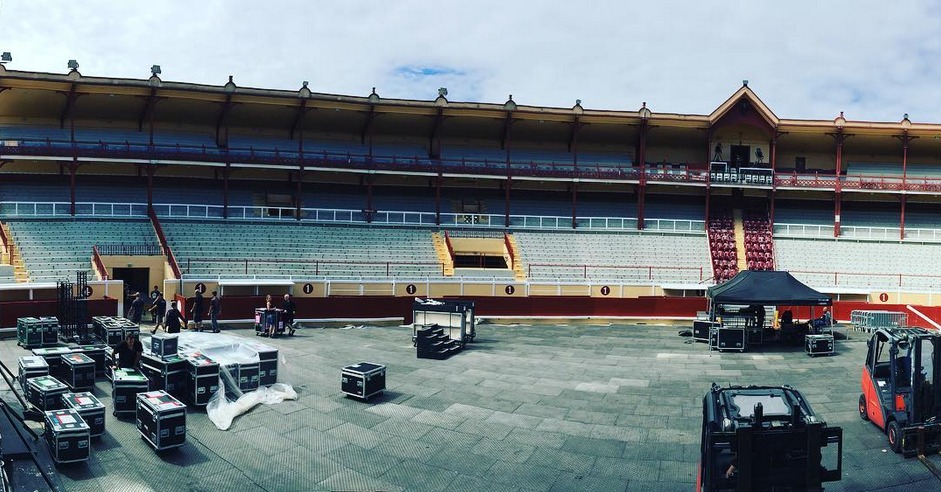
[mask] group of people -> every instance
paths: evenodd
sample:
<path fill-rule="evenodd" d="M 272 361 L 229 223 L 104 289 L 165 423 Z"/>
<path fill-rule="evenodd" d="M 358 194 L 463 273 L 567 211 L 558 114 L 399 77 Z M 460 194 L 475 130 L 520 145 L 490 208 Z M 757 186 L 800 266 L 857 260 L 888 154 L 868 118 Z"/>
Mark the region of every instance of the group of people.
<path fill-rule="evenodd" d="M 188 322 L 178 307 L 177 301 L 171 301 L 167 310 L 167 302 L 156 285 L 150 296 L 152 301 L 149 309 L 154 327 L 151 333 L 155 333 L 160 326 L 168 333 L 178 333 L 187 326 Z M 213 333 L 220 333 L 218 322 L 221 311 L 221 302 L 217 291 L 212 291 L 212 297 L 208 300 L 208 312 L 206 302 L 201 290 L 197 289 L 194 295 L 194 300 L 189 312 L 194 325 L 193 329 L 197 332 L 201 331 L 205 312 L 210 320 Z M 115 347 L 115 367 L 126 368 L 136 368 L 144 348 L 134 333 L 129 333 L 125 340 Z M 297 331 L 294 322 L 296 311 L 296 304 L 290 294 L 285 294 L 279 311 L 284 328 L 292 335 Z M 132 299 L 128 312 L 128 319 L 140 324 L 145 304 L 139 292 L 131 295 Z M 277 335 L 277 322 L 265 327 L 265 335 L 272 336 Z M 271 295 L 266 295 L 266 309 L 275 310 Z"/>
<path fill-rule="evenodd" d="M 288 330 L 290 335 L 294 335 L 296 328 L 294 324 L 294 320 L 296 311 L 296 305 L 291 295 L 287 294 L 284 295 L 282 304 L 280 308 L 275 308 L 273 302 L 272 296 L 270 294 L 266 296 L 266 302 L 265 309 L 267 313 L 275 313 L 271 319 L 267 316 L 262 320 L 263 324 L 262 336 L 274 337 L 279 333 L 277 316 L 280 315 L 280 320 L 283 325 L 283 329 Z"/>

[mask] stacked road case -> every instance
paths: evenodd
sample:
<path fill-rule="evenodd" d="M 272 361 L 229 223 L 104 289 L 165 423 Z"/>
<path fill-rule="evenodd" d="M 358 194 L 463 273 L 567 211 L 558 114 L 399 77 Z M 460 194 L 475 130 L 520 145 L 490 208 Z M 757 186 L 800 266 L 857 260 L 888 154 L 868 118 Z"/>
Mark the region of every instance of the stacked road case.
<path fill-rule="evenodd" d="M 49 368 L 50 374 L 58 374 L 61 366 L 62 360 L 61 356 L 71 354 L 73 350 L 67 347 L 50 347 L 48 348 L 38 348 L 32 350 L 33 355 L 40 356 L 44 358 Z"/>
<path fill-rule="evenodd" d="M 91 344 L 87 345 L 81 345 L 70 348 L 75 353 L 82 353 L 91 358 L 95 364 L 95 371 L 97 375 L 103 375 L 105 371 L 105 350 L 107 346 L 103 344 Z"/>
<path fill-rule="evenodd" d="M 139 336 L 140 330 L 138 325 L 123 317 L 109 316 L 97 316 L 92 318 L 93 330 L 96 337 L 104 343 L 112 347 L 116 346 L 124 340 L 129 333 L 134 333 Z"/>
<path fill-rule="evenodd" d="M 58 373 L 60 379 L 73 390 L 83 390 L 90 389 L 94 386 L 96 370 L 94 360 L 82 353 L 69 353 L 60 356 L 61 360 Z"/>
<path fill-rule="evenodd" d="M 212 395 L 218 391 L 219 385 L 219 364 L 208 357 L 200 353 L 194 353 L 187 356 L 186 360 L 188 368 L 188 389 L 187 391 L 190 402 L 197 406 L 202 406 L 207 405 Z"/>
<path fill-rule="evenodd" d="M 141 371 L 150 381 L 150 389 L 166 391 L 178 398 L 183 398 L 186 393 L 187 373 L 187 367 L 186 360 L 176 355 L 164 358 L 159 357 L 154 354 L 142 354 L 140 365 Z"/>
<path fill-rule="evenodd" d="M 137 428 L 144 439 L 157 451 L 161 451 L 185 445 L 186 429 L 186 406 L 169 394 L 162 390 L 137 394 L 136 402 Z"/>
<path fill-rule="evenodd" d="M 77 411 L 69 409 L 46 411 L 44 417 L 45 430 L 44 435 L 53 459 L 57 463 L 68 463 L 88 460 L 90 453 L 90 428 Z"/>
<path fill-rule="evenodd" d="M 17 344 L 25 348 L 43 347 L 43 327 L 38 318 L 30 317 L 17 318 Z"/>
<path fill-rule="evenodd" d="M 384 391 L 386 379 L 386 366 L 367 362 L 361 362 L 357 364 L 343 367 L 341 373 L 341 390 L 344 394 L 365 400 Z"/>
<path fill-rule="evenodd" d="M 27 395 L 27 380 L 31 378 L 49 375 L 49 367 L 44 358 L 37 356 L 26 356 L 18 358 L 18 379 L 24 395 Z"/>
<path fill-rule="evenodd" d="M 149 391 L 149 383 L 147 378 L 138 370 L 120 368 L 113 371 L 112 389 L 113 413 L 115 415 L 127 413 L 132 413 L 136 411 L 135 403 L 137 394 Z"/>
<path fill-rule="evenodd" d="M 66 409 L 73 410 L 78 413 L 89 427 L 90 437 L 97 437 L 103 435 L 105 428 L 105 407 L 91 392 L 82 392 L 78 393 L 67 393 L 62 396 L 63 402 Z"/>
<path fill-rule="evenodd" d="M 31 317 L 22 317 L 17 319 L 17 343 L 25 348 L 30 348 L 56 345 L 58 341 L 59 322 L 57 318 L 53 317 L 43 317 L 39 318 Z"/>
<path fill-rule="evenodd" d="M 50 376 L 42 376 L 38 377 L 27 379 L 27 399 L 33 406 L 42 411 L 56 410 L 64 408 L 61 396 L 68 392 L 68 387 L 63 383 L 54 377 Z"/>

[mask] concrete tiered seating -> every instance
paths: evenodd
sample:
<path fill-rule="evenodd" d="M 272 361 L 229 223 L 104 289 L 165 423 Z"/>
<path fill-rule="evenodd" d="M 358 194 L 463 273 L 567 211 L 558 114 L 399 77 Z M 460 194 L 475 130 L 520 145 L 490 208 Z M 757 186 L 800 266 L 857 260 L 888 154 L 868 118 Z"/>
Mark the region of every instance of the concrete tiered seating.
<path fill-rule="evenodd" d="M 694 235 L 647 233 L 514 232 L 529 280 L 581 280 L 588 278 L 595 280 L 628 281 L 644 283 L 698 283 L 711 275 L 706 238 L 702 234 Z M 662 268 L 667 265 L 672 268 Z"/>
<path fill-rule="evenodd" d="M 796 277 L 814 287 L 831 287 L 868 288 L 892 290 L 899 287 L 916 290 L 936 289 L 941 279 L 941 244 L 930 244 L 887 242 L 871 242 L 828 239 L 799 239 L 778 237 L 775 242 L 779 270 L 789 270 Z"/>
<path fill-rule="evenodd" d="M 112 244 L 157 245 L 157 240 L 153 228 L 148 220 L 80 220 L 38 219 L 36 220 L 12 220 L 8 221 L 15 242 L 21 254 L 31 281 L 53 281 L 65 278 L 74 278 L 75 271 L 91 271 L 91 247 L 96 244 Z"/>
<path fill-rule="evenodd" d="M 441 267 L 437 262 L 430 230 L 383 227 L 347 227 L 289 223 L 201 222 L 162 220 L 161 224 L 184 274 L 207 277 L 252 277 L 282 278 L 293 276 L 316 278 L 331 277 L 402 277 L 421 278 L 442 276 Z"/>

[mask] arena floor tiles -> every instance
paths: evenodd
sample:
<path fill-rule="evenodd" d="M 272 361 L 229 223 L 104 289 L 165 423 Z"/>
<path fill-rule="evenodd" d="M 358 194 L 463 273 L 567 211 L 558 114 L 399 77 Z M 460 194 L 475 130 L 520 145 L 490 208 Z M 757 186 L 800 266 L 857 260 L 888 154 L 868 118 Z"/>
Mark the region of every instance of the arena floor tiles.
<path fill-rule="evenodd" d="M 866 335 L 855 331 L 837 342 L 835 355 L 810 358 L 800 348 L 766 345 L 744 353 L 712 352 L 703 344 L 678 336 L 676 326 L 479 324 L 475 342 L 448 360 L 417 359 L 408 327 L 301 328 L 296 336 L 263 341 L 278 347 L 283 357 L 279 380 L 294 384 L 299 400 L 259 407 L 236 419 L 228 431 L 217 430 L 202 410 L 189 409 L 186 445 L 157 455 L 139 436 L 132 418 L 116 419 L 108 410 L 105 435 L 93 442 L 90 460 L 51 469 L 62 490 L 69 491 L 380 491 L 692 491 L 699 454 L 702 398 L 711 384 L 789 384 L 801 390 L 821 418 L 844 429 L 843 479 L 825 485 L 826 491 L 941 490 L 941 484 L 918 459 L 906 459 L 888 450 L 884 434 L 871 423 L 860 421 L 856 408 Z M 340 392 L 340 368 L 363 360 L 387 365 L 387 390 L 366 403 L 344 397 Z M 26 351 L 9 338 L 0 342 L 0 358 L 11 369 Z M 110 408 L 110 386 L 101 378 L 93 392 Z M 258 341 L 248 328 L 225 331 Z M 14 407 L 17 400 L 4 388 L 0 396 Z M 47 453 L 41 440 L 36 448 Z"/>

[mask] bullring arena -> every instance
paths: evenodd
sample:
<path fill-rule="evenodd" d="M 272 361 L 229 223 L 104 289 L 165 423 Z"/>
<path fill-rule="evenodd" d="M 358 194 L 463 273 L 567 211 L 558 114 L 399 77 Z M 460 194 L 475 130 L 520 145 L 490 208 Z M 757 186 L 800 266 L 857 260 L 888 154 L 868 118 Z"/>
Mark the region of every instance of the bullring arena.
<path fill-rule="evenodd" d="M 140 437 L 133 418 L 105 412 L 105 434 L 91 441 L 87 461 L 55 464 L 44 441 L 23 435 L 35 453 L 5 458 L 4 469 L 13 490 L 289 490 L 692 490 L 697 480 L 704 396 L 711 385 L 791 385 L 802 392 L 822 420 L 843 429 L 842 476 L 825 490 L 936 490 L 941 484 L 927 464 L 887 450 L 886 435 L 856 413 L 869 335 L 850 326 L 854 310 L 902 313 L 908 326 L 938 329 L 941 270 L 941 123 L 893 122 L 779 119 L 745 83 L 707 115 L 663 114 L 643 103 L 634 111 L 544 107 L 452 101 L 443 92 L 431 101 L 316 93 L 306 83 L 294 91 L 242 87 L 232 78 L 219 86 L 162 81 L 157 70 L 147 79 L 127 79 L 16 71 L 0 66 L 0 332 L 0 360 L 11 370 L 28 351 L 16 337 L 18 318 L 60 316 L 66 282 L 69 302 L 81 301 L 83 318 L 126 315 L 131 293 L 157 288 L 187 311 L 196 293 L 220 293 L 222 334 L 277 348 L 279 381 L 293 385 L 298 399 L 252 408 L 221 432 L 198 406 L 187 407 L 185 445 L 158 454 Z M 832 300 L 836 350 L 827 357 L 808 357 L 803 347 L 764 342 L 740 351 L 716 350 L 676 334 L 713 309 L 706 293 L 744 271 L 784 271 Z M 416 358 L 412 323 L 415 298 L 473 302 L 477 325 L 474 340 L 447 360 Z M 263 339 L 255 336 L 256 309 L 287 294 L 297 303 L 297 334 Z M 364 360 L 386 366 L 385 391 L 364 402 L 340 392 L 341 369 Z M 821 312 L 805 305 L 782 304 L 766 320 L 771 334 L 779 311 L 789 309 L 797 320 L 812 320 Z M 113 406 L 111 382 L 99 377 L 90 391 L 108 408 Z M 25 412 L 11 384 L 0 391 L 6 414 Z M 146 337 L 153 326 L 146 314 L 140 328 Z"/>

